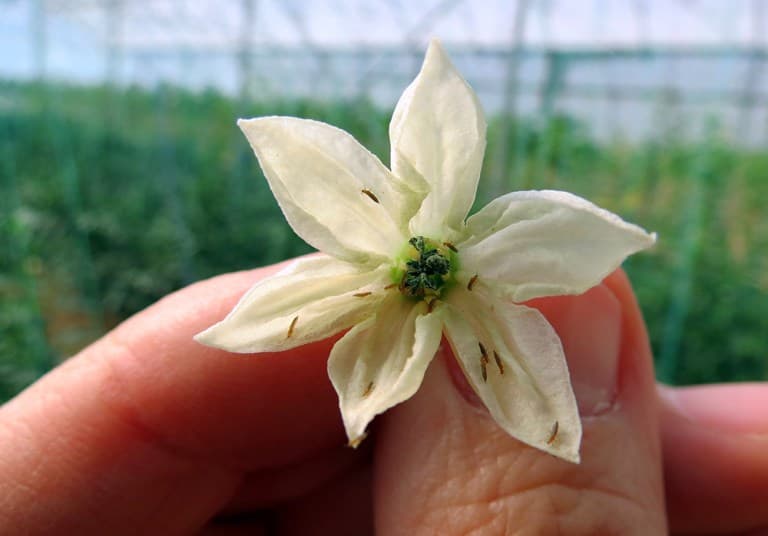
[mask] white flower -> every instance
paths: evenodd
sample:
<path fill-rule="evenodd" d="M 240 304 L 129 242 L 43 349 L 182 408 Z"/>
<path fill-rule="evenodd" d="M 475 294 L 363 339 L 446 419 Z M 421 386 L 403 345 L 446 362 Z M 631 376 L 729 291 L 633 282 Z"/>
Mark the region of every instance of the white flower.
<path fill-rule="evenodd" d="M 330 377 L 339 397 L 342 416 L 350 444 L 358 444 L 372 418 L 415 394 L 444 334 L 467 378 L 499 426 L 519 440 L 567 460 L 578 462 L 581 426 L 560 339 L 541 313 L 519 303 L 540 296 L 582 293 L 597 284 L 630 254 L 653 245 L 655 237 L 582 199 L 561 191 L 514 192 L 498 198 L 466 220 L 475 196 L 485 145 L 486 122 L 474 93 L 453 66 L 438 42 L 432 41 L 419 74 L 399 99 L 390 125 L 391 171 L 346 132 L 323 123 L 288 117 L 268 117 L 238 121 L 253 148 L 275 196 L 294 232 L 325 255 L 300 259 L 283 272 L 256 284 L 225 319 L 195 337 L 205 344 L 235 352 L 282 351 L 349 330 L 334 346 L 327 363 Z"/>

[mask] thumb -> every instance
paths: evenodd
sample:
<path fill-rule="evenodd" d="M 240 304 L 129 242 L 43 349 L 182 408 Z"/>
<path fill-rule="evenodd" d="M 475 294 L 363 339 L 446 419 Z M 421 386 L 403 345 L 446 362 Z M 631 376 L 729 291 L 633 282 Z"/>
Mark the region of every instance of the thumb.
<path fill-rule="evenodd" d="M 522 444 L 504 433 L 471 394 L 446 346 L 433 362 L 417 395 L 387 414 L 378 432 L 374 488 L 377 534 L 464 534 L 479 530 L 485 534 L 662 534 L 666 529 L 652 359 L 642 318 L 625 274 L 617 271 L 599 286 L 582 295 L 539 300 L 534 304 L 543 312 L 561 337 L 582 419 L 581 465 L 572 464 Z"/>

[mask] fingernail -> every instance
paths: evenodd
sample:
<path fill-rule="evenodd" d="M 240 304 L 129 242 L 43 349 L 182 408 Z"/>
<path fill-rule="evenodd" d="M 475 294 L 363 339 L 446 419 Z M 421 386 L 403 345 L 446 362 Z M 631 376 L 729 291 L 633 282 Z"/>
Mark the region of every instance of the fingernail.
<path fill-rule="evenodd" d="M 621 307 L 619 302 L 610 290 L 603 286 L 598 286 L 579 296 L 559 297 L 544 305 L 542 310 L 559 335 L 567 360 L 572 384 L 581 416 L 593 416 L 606 412 L 612 407 L 617 391 L 618 364 L 621 338 Z"/>

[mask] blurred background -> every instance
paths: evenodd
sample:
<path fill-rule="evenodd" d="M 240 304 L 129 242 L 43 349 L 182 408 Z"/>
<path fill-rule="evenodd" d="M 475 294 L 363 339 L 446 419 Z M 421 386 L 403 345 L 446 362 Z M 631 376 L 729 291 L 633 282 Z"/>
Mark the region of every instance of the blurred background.
<path fill-rule="evenodd" d="M 768 86 L 768 3 L 758 0 L 484 0 L 315 0 L 0 0 L 0 400 L 7 398 L 131 314 L 177 288 L 218 273 L 258 266 L 309 251 L 286 224 L 235 121 L 237 117 L 283 114 L 323 120 L 346 130 L 388 162 L 387 124 L 395 101 L 417 71 L 430 36 L 441 38 L 457 66 L 477 92 L 489 118 L 489 141 L 478 205 L 505 191 L 553 187 L 577 193 L 659 234 L 659 246 L 626 262 L 648 322 L 660 380 L 675 383 L 768 379 Z"/>

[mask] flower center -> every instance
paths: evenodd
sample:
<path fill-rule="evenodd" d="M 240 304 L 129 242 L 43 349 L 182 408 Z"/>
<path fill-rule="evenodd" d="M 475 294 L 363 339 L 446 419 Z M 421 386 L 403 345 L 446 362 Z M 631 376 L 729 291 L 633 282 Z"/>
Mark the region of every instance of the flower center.
<path fill-rule="evenodd" d="M 405 264 L 405 269 L 399 282 L 399 288 L 403 294 L 417 298 L 425 298 L 430 296 L 439 297 L 449 278 L 452 270 L 451 255 L 449 251 L 422 236 L 415 236 L 408 241 L 414 252 L 410 252 L 410 259 Z"/>

